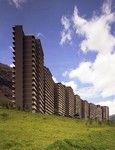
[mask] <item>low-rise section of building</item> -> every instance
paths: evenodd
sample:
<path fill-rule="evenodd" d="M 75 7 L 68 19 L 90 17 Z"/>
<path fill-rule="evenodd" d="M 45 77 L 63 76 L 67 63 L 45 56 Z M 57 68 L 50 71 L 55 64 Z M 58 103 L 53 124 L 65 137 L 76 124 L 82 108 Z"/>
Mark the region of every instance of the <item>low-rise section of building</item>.
<path fill-rule="evenodd" d="M 54 104 L 54 109 L 55 107 L 54 111 L 55 109 L 55 114 L 56 114 L 60 115 L 65 116 L 65 102 L 66 98 L 65 85 L 64 85 L 61 83 L 55 83 L 55 87 L 54 90 L 55 88 L 54 95 L 54 100 L 55 98 Z"/>
<path fill-rule="evenodd" d="M 87 119 L 89 118 L 89 104 L 86 100 L 82 100 L 82 118 Z"/>
<path fill-rule="evenodd" d="M 52 78 L 52 75 L 50 71 L 47 67 L 44 66 L 44 113 L 49 114 L 53 114 L 54 112 L 54 82 Z"/>
<path fill-rule="evenodd" d="M 73 89 L 69 86 L 67 87 L 66 88 L 66 114 L 64 115 L 72 117 L 74 116 L 74 94 Z"/>
<path fill-rule="evenodd" d="M 109 107 L 105 106 L 100 107 L 102 108 L 102 120 L 104 121 L 108 121 L 109 119 Z"/>
<path fill-rule="evenodd" d="M 81 99 L 79 95 L 75 95 L 74 98 L 74 116 L 78 118 L 81 118 L 82 114 L 82 109 L 81 111 L 82 106 L 82 102 Z"/>

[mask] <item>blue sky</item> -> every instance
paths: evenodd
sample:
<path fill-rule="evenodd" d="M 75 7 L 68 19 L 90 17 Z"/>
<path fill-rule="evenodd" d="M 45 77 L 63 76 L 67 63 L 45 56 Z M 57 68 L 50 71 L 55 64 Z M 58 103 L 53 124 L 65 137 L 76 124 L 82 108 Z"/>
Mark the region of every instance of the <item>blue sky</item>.
<path fill-rule="evenodd" d="M 110 0 L 62 0 L 22 0 L 0 0 L 0 62 L 8 65 L 12 64 L 12 55 L 11 51 L 12 41 L 12 26 L 18 24 L 22 24 L 24 29 L 25 34 L 33 34 L 41 39 L 42 45 L 44 50 L 45 60 L 45 65 L 50 68 L 51 71 L 55 80 L 60 81 L 67 85 L 71 85 L 76 93 L 77 93 L 84 99 L 86 99 L 91 102 L 98 103 L 104 105 L 108 105 L 110 108 L 110 112 L 111 114 L 115 113 L 115 70 L 115 28 L 115 3 Z"/>

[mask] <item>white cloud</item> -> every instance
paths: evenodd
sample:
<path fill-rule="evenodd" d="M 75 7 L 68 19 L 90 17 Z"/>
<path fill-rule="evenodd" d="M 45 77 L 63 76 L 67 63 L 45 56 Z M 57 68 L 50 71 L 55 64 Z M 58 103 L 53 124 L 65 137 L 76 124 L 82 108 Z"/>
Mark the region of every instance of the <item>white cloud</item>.
<path fill-rule="evenodd" d="M 68 18 L 64 16 L 62 16 L 61 21 L 62 25 L 63 25 L 65 30 L 68 30 L 70 27 L 70 22 Z"/>
<path fill-rule="evenodd" d="M 90 100 L 94 97 L 96 98 L 97 97 L 100 95 L 100 91 L 93 86 L 87 86 L 89 87 L 84 87 L 77 90 L 77 94 L 80 95 L 81 98 L 84 99 L 89 99 L 87 100 L 91 99 Z"/>
<path fill-rule="evenodd" d="M 70 21 L 67 17 L 63 16 L 62 16 L 61 20 L 61 24 L 62 24 L 64 29 L 63 30 L 61 33 L 61 36 L 60 45 L 62 45 L 67 42 L 71 42 L 72 38 L 72 33 L 70 29 L 70 24 L 71 26 Z"/>
<path fill-rule="evenodd" d="M 71 86 L 75 94 L 77 90 L 77 85 L 74 81 L 70 80 L 72 81 L 64 82 L 62 81 L 61 83 L 67 86 Z"/>
<path fill-rule="evenodd" d="M 109 113 L 110 115 L 115 114 L 115 100 L 110 100 L 106 101 L 102 101 L 97 104 L 104 106 L 108 106 L 109 108 L 110 113 L 109 111 Z"/>
<path fill-rule="evenodd" d="M 9 2 L 12 6 L 12 4 L 15 5 L 16 8 L 20 8 L 27 0 L 9 0 Z"/>
<path fill-rule="evenodd" d="M 41 33 L 37 33 L 36 37 L 39 38 L 40 36 L 44 38 L 47 38 Z"/>
<path fill-rule="evenodd" d="M 73 22 L 73 26 L 75 30 L 77 35 L 82 35 L 84 38 L 85 39 L 81 42 L 80 47 L 83 52 L 92 51 L 93 51 L 105 54 L 105 53 L 112 52 L 115 45 L 115 38 L 111 33 L 110 26 L 115 20 L 115 13 L 112 13 L 111 10 L 110 6 L 107 5 L 111 5 L 107 3 L 109 2 L 103 4 L 104 7 L 102 11 L 103 13 L 99 16 L 93 16 L 90 20 L 86 20 L 86 19 L 80 16 L 79 17 L 79 13 L 77 7 L 74 8 L 74 13 L 72 18 Z"/>
<path fill-rule="evenodd" d="M 93 88 L 96 91 L 98 91 L 95 95 L 99 93 L 100 93 L 101 96 L 106 97 L 110 96 L 115 95 L 115 54 L 111 54 L 103 55 L 99 54 L 101 55 L 97 55 L 97 57 L 95 61 L 93 63 L 89 62 L 84 62 L 80 63 L 79 67 L 76 68 L 69 72 L 69 76 L 71 79 L 76 78 L 77 78 L 83 83 L 87 83 L 92 84 Z M 86 94 L 88 92 L 87 90 Z M 91 93 L 92 95 L 94 94 L 92 93 Z M 88 89 L 89 91 L 89 88 Z M 99 90 L 96 90 L 97 89 Z"/>
<path fill-rule="evenodd" d="M 72 71 L 65 71 L 64 76 L 69 75 L 70 79 L 78 78 L 82 83 L 87 83 L 93 85 L 91 86 L 82 88 L 78 90 L 78 93 L 82 95 L 83 97 L 99 96 L 99 95 L 105 98 L 111 96 L 115 95 L 115 51 L 115 38 L 111 33 L 111 24 L 115 22 L 115 13 L 111 11 L 111 0 L 106 0 L 108 1 L 105 1 L 101 9 L 102 12 L 101 15 L 97 16 L 96 15 L 89 19 L 85 19 L 84 17 L 80 16 L 77 7 L 74 8 L 74 12 L 71 18 L 70 19 L 70 23 L 71 21 L 74 30 L 77 35 L 83 36 L 84 40 L 81 41 L 80 46 L 81 50 L 84 52 L 92 51 L 97 52 L 97 54 L 96 58 L 93 63 L 89 61 L 80 63 L 79 66 L 74 69 L 69 68 Z M 85 95 L 86 92 L 86 96 Z"/>
<path fill-rule="evenodd" d="M 53 81 L 56 83 L 58 83 L 57 79 L 53 76 L 52 77 Z"/>
<path fill-rule="evenodd" d="M 103 4 L 102 9 L 103 14 L 110 14 L 111 12 L 112 0 L 105 0 L 107 1 Z"/>
<path fill-rule="evenodd" d="M 92 51 L 93 51 L 105 54 L 106 53 L 113 52 L 115 45 L 115 38 L 111 33 L 111 26 L 110 26 L 114 21 L 115 23 L 115 13 L 111 11 L 111 5 L 112 1 L 110 0 L 106 0 L 103 5 L 101 10 L 102 12 L 100 16 L 94 16 L 90 19 L 89 20 L 79 15 L 79 12 L 76 6 L 75 6 L 73 14 L 71 18 L 66 18 L 66 16 L 63 16 L 61 22 L 63 26 L 63 29 L 61 33 L 61 44 L 72 41 L 71 30 L 74 30 L 76 34 L 84 37 L 84 40 L 81 42 L 80 47 L 83 52 Z M 72 27 L 74 28 L 71 28 Z"/>
<path fill-rule="evenodd" d="M 64 71 L 66 72 L 62 73 L 62 76 L 65 77 L 67 76 L 69 72 L 68 71 Z"/>

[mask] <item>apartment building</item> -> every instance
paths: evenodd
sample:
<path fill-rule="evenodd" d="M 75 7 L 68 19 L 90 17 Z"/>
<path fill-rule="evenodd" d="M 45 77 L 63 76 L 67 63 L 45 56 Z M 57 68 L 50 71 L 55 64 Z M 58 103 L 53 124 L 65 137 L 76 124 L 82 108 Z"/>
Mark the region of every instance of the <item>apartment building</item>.
<path fill-rule="evenodd" d="M 102 109 L 100 105 L 97 105 L 96 108 L 96 118 L 98 121 L 102 121 Z"/>
<path fill-rule="evenodd" d="M 69 86 L 67 87 L 66 88 L 66 111 L 65 115 L 68 116 L 73 117 L 74 115 L 74 94 L 73 89 Z"/>
<path fill-rule="evenodd" d="M 55 83 L 55 89 L 54 93 L 55 97 L 54 95 L 55 102 L 54 100 L 55 106 L 54 104 L 55 108 L 55 114 L 56 114 L 60 115 L 65 116 L 65 111 L 66 107 L 65 103 L 66 97 L 66 91 L 65 87 L 66 89 L 65 85 L 64 85 L 61 83 Z"/>
<path fill-rule="evenodd" d="M 82 109 L 81 111 L 82 107 L 82 103 L 81 99 L 79 95 L 74 95 L 74 113 L 76 117 L 81 118 L 82 114 Z"/>
<path fill-rule="evenodd" d="M 89 104 L 86 100 L 82 100 L 82 118 L 87 119 L 89 118 Z"/>
<path fill-rule="evenodd" d="M 13 27 L 13 56 L 14 62 L 13 60 L 14 65 L 13 70 L 13 81 L 12 79 L 13 84 L 12 88 L 13 96 L 14 101 L 15 99 L 16 107 L 19 109 L 26 110 L 30 110 L 34 112 L 38 111 L 43 113 L 44 111 L 44 79 L 43 81 L 44 73 L 43 67 L 44 61 L 44 56 L 40 40 L 35 38 L 33 35 L 26 35 L 24 34 L 22 26 L 18 25 L 17 25 Z"/>
<path fill-rule="evenodd" d="M 79 118 L 89 119 L 87 118 L 94 119 L 102 120 L 104 121 L 109 120 L 109 109 L 106 105 L 101 107 L 100 105 L 95 106 L 95 105 L 91 103 L 89 104 L 86 100 L 82 100 L 79 95 L 74 95 L 73 89 L 69 86 L 66 87 L 66 86 L 61 83 L 54 83 L 51 72 L 48 68 L 44 66 L 44 55 L 41 43 L 39 38 L 38 40 L 34 35 L 25 35 L 23 28 L 21 25 L 17 25 L 13 27 L 13 62 L 14 66 L 12 69 L 12 92 L 13 104 L 14 106 L 14 101 L 16 107 L 21 110 L 26 110 L 34 112 L 39 112 L 48 114 L 52 114 L 54 113 L 59 115 L 73 117 L 77 114 Z"/>
<path fill-rule="evenodd" d="M 52 75 L 50 71 L 47 67 L 44 66 L 44 113 L 49 114 L 53 114 L 54 112 L 54 82 L 52 78 Z"/>
<path fill-rule="evenodd" d="M 109 107 L 105 106 L 100 107 L 102 108 L 102 120 L 104 121 L 108 121 L 109 119 Z"/>
<path fill-rule="evenodd" d="M 89 118 L 91 119 L 95 119 L 96 117 L 96 108 L 97 108 L 95 104 L 91 103 L 89 103 Z"/>

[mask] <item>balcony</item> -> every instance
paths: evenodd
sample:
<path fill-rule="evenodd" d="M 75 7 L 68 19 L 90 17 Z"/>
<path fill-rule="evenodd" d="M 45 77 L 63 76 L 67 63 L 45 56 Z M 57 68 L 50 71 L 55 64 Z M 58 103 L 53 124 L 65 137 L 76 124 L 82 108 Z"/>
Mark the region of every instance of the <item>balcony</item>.
<path fill-rule="evenodd" d="M 11 52 L 15 55 L 15 51 Z M 13 49 L 14 49 L 14 48 L 13 47 Z"/>
<path fill-rule="evenodd" d="M 15 31 L 12 32 L 13 36 L 15 36 Z"/>
<path fill-rule="evenodd" d="M 12 45 L 15 45 L 15 41 L 11 42 L 14 44 Z"/>
<path fill-rule="evenodd" d="M 12 73 L 15 74 L 15 69 L 12 69 Z"/>
<path fill-rule="evenodd" d="M 15 32 L 15 26 L 14 26 L 12 28 Z"/>
<path fill-rule="evenodd" d="M 12 93 L 15 94 L 15 90 L 12 90 Z"/>
<path fill-rule="evenodd" d="M 15 41 L 15 36 L 13 36 L 13 40 Z"/>
<path fill-rule="evenodd" d="M 12 76 L 13 81 L 14 80 L 16 76 L 15 75 L 14 73 Z"/>
<path fill-rule="evenodd" d="M 14 61 L 15 60 L 15 56 L 13 56 Z"/>

